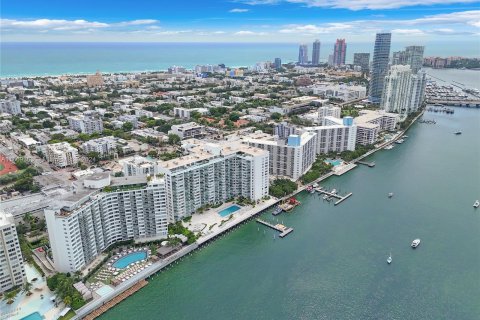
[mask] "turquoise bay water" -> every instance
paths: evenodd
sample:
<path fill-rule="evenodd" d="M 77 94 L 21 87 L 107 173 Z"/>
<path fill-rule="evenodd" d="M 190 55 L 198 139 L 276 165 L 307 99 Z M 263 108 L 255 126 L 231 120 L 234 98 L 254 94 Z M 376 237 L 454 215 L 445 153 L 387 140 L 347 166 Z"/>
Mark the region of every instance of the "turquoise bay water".
<path fill-rule="evenodd" d="M 12 43 L 0 42 L 0 77 L 40 76 L 44 75 L 77 74 L 93 73 L 97 70 L 104 72 L 123 72 L 164 70 L 173 65 L 178 65 L 191 68 L 198 64 L 216 64 L 223 63 L 229 66 L 250 66 L 261 61 L 273 61 L 275 57 L 280 57 L 284 63 L 296 61 L 298 56 L 298 44 L 294 43 Z M 405 45 L 420 44 L 426 45 L 425 55 L 458 56 L 476 57 L 480 54 L 478 40 L 450 43 L 445 43 L 432 41 L 421 43 L 403 43 L 393 40 L 392 51 L 401 50 Z M 371 42 L 363 43 L 348 43 L 346 61 L 351 64 L 354 52 L 373 52 L 374 38 Z M 333 50 L 333 43 L 326 43 L 322 42 L 320 54 L 321 61 L 326 61 Z M 309 49 L 311 55 L 311 43 Z"/>
<path fill-rule="evenodd" d="M 122 269 L 126 268 L 129 264 L 146 259 L 147 255 L 147 253 L 143 251 L 138 251 L 140 252 L 134 252 L 123 257 L 114 262 L 112 266 L 116 268 Z"/>
<path fill-rule="evenodd" d="M 353 192 L 353 196 L 338 206 L 323 201 L 321 196 L 304 193 L 298 197 L 302 204 L 291 212 L 279 215 L 277 220 L 296 230 L 284 239 L 273 238 L 274 232 L 252 221 L 233 231 L 221 239 L 187 257 L 181 262 L 149 280 L 149 285 L 103 315 L 100 319 L 213 319 L 444 319 L 466 320 L 480 319 L 480 210 L 472 208 L 473 202 L 480 197 L 480 146 L 478 140 L 480 133 L 480 110 L 455 108 L 455 115 L 426 113 L 426 118 L 435 118 L 437 125 L 416 124 L 412 127 L 405 142 L 391 150 L 382 150 L 366 160 L 376 162 L 375 168 L 360 166 L 340 177 L 332 177 L 322 183 L 328 189 L 336 188 L 340 193 Z M 422 238 L 422 245 L 414 251 L 409 246 L 414 238 Z M 272 222 L 277 222 L 269 212 L 261 217 Z M 390 266 L 385 261 L 392 251 L 393 262 Z M 464 133 L 458 137 L 452 133 L 461 129 Z M 395 196 L 389 200 L 388 192 L 394 192 Z"/>
<path fill-rule="evenodd" d="M 218 212 L 218 213 L 221 217 L 225 217 L 241 209 L 241 207 L 237 205 L 232 205 Z"/>

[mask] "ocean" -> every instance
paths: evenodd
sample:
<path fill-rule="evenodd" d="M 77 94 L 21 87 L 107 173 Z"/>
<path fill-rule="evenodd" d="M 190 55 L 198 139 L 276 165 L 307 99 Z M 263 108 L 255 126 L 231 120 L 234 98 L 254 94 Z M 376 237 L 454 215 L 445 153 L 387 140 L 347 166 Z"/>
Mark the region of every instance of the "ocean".
<path fill-rule="evenodd" d="M 114 72 L 129 72 L 165 70 L 172 65 L 176 65 L 191 68 L 198 64 L 218 64 L 223 63 L 229 66 L 250 66 L 262 61 L 272 61 L 277 57 L 281 58 L 284 63 L 296 61 L 298 57 L 298 44 L 294 43 L 9 43 L 1 42 L 0 47 L 1 51 L 0 64 L 0 78 L 15 77 L 94 73 L 98 70 L 109 73 Z M 471 57 L 480 56 L 478 44 L 473 40 L 469 42 L 457 42 L 453 45 L 437 42 L 426 43 L 426 49 L 425 56 L 432 55 L 448 56 L 457 55 Z M 373 52 L 373 47 L 373 43 L 347 43 L 347 63 L 353 62 L 353 52 Z M 333 50 L 333 43 L 322 43 L 320 55 L 322 61 L 326 61 Z M 401 50 L 405 46 L 413 43 L 405 43 L 393 42 L 391 51 Z"/>

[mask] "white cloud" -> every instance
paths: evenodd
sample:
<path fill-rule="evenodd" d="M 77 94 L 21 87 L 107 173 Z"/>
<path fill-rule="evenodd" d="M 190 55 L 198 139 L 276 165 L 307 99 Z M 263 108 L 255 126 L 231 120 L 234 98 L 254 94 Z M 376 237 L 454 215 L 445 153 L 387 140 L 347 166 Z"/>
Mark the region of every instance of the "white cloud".
<path fill-rule="evenodd" d="M 402 35 L 415 36 L 423 36 L 427 34 L 423 31 L 419 29 L 394 29 L 390 31 L 394 34 Z"/>
<path fill-rule="evenodd" d="M 59 20 L 53 19 L 22 20 L 4 19 L 0 19 L 0 28 L 23 29 L 27 29 L 31 30 L 35 29 L 46 30 L 73 30 L 93 28 L 102 28 L 109 27 L 109 24 L 100 22 L 81 20 Z"/>
<path fill-rule="evenodd" d="M 480 10 L 474 10 L 470 11 L 464 11 L 445 14 L 430 15 L 425 17 L 411 20 L 406 20 L 405 23 L 414 25 L 423 24 L 466 24 L 477 27 L 480 27 Z"/>
<path fill-rule="evenodd" d="M 168 31 L 163 31 L 155 33 L 158 35 L 176 35 L 180 34 L 189 33 L 193 31 L 191 30 L 166 30 Z"/>
<path fill-rule="evenodd" d="M 242 31 L 235 32 L 234 35 L 239 36 L 263 36 L 269 34 L 265 32 L 256 32 L 245 30 L 240 30 Z"/>
<path fill-rule="evenodd" d="M 158 23 L 158 20 L 150 19 L 140 19 L 138 20 L 126 21 L 113 24 L 113 25 L 118 26 L 132 26 L 145 25 L 149 25 Z"/>
<path fill-rule="evenodd" d="M 353 26 L 347 23 L 328 23 L 321 26 L 319 25 L 307 24 L 309 25 L 287 25 L 282 29 L 278 31 L 281 33 L 290 34 L 294 33 L 313 34 L 321 34 L 332 33 L 347 30 L 352 28 Z"/>
<path fill-rule="evenodd" d="M 394 9 L 411 6 L 426 6 L 442 4 L 467 3 L 474 3 L 479 0 L 398 0 L 394 1 L 390 0 L 246 0 L 241 2 L 251 5 L 269 5 L 278 4 L 282 2 L 296 3 L 310 7 L 339 8 L 343 9 L 356 10 L 368 9 L 372 10 L 385 9 Z"/>
<path fill-rule="evenodd" d="M 239 8 L 235 8 L 228 11 L 231 13 L 242 13 L 247 12 L 250 10 L 248 9 Z"/>

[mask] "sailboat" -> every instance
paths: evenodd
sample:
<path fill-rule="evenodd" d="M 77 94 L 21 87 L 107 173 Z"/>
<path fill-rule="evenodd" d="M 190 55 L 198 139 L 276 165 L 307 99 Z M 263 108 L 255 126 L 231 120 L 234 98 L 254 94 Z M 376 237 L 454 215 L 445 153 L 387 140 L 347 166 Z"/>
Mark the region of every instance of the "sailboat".
<path fill-rule="evenodd" d="M 392 260 L 393 260 L 392 257 L 391 252 L 389 256 L 387 259 L 387 263 L 390 264 L 391 264 Z"/>

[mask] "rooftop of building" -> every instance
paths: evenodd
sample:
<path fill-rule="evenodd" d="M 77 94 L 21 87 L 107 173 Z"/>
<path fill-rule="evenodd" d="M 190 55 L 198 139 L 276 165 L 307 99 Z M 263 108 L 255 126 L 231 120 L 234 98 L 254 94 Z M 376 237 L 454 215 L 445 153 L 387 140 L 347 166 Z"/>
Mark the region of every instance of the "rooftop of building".
<path fill-rule="evenodd" d="M 14 220 L 12 215 L 4 212 L 0 211 L 0 227 L 3 227 L 9 225 L 14 224 Z"/>
<path fill-rule="evenodd" d="M 178 158 L 166 161 L 159 161 L 158 165 L 163 168 L 168 169 L 173 169 L 194 164 L 195 163 L 221 156 L 227 156 L 232 154 L 243 153 L 254 156 L 264 155 L 267 151 L 253 147 L 244 144 L 239 141 L 223 141 L 219 143 L 213 143 L 202 140 L 194 139 L 187 139 L 182 143 L 183 148 L 189 152 L 189 154 Z"/>

